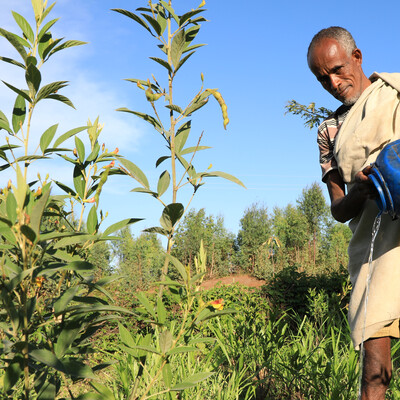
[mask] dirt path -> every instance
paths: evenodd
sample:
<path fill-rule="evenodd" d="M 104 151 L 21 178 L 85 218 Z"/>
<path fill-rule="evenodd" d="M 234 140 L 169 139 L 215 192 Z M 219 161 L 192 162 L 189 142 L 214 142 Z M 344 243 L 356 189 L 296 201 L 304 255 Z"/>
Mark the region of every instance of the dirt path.
<path fill-rule="evenodd" d="M 231 275 L 226 277 L 220 278 L 211 279 L 207 280 L 202 283 L 201 287 L 205 289 L 210 289 L 216 286 L 217 284 L 222 285 L 227 285 L 236 283 L 242 285 L 250 287 L 260 287 L 265 284 L 265 280 L 260 280 L 256 278 L 246 274 L 241 274 L 239 275 Z"/>

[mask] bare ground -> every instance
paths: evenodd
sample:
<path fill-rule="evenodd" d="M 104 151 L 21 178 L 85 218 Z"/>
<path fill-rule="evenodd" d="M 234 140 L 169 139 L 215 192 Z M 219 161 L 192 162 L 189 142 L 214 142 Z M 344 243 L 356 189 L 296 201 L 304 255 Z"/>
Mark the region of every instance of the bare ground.
<path fill-rule="evenodd" d="M 260 280 L 256 278 L 246 274 L 239 274 L 237 275 L 231 275 L 226 277 L 210 279 L 204 281 L 201 286 L 204 289 L 210 289 L 218 285 L 223 285 L 238 284 L 243 285 L 249 287 L 260 287 L 265 284 L 265 280 Z"/>

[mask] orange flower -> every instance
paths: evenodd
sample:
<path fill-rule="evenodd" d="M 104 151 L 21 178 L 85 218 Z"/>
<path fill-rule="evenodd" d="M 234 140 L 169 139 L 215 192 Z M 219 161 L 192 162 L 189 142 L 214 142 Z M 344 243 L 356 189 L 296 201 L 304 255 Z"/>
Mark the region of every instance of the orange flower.
<path fill-rule="evenodd" d="M 221 297 L 221 299 L 213 300 L 215 301 L 210 302 L 210 304 L 214 309 L 219 310 L 219 311 L 223 309 L 224 305 L 224 301 Z"/>

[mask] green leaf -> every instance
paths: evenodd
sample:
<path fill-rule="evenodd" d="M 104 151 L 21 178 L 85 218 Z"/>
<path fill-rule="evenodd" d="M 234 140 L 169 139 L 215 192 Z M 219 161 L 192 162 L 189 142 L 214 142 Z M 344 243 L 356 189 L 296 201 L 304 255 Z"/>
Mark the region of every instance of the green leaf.
<path fill-rule="evenodd" d="M 159 342 L 160 348 L 162 353 L 165 354 L 169 351 L 171 347 L 173 342 L 173 338 L 172 333 L 168 330 L 161 332 L 159 336 Z"/>
<path fill-rule="evenodd" d="M 192 51 L 192 52 L 186 55 L 179 63 L 175 70 L 175 73 L 181 68 L 184 63 L 188 60 L 191 55 L 195 53 L 195 51 Z"/>
<path fill-rule="evenodd" d="M 184 29 L 180 29 L 175 35 L 172 41 L 171 48 L 171 56 L 172 62 L 176 70 L 179 64 L 180 58 L 181 58 L 185 43 L 185 31 Z"/>
<path fill-rule="evenodd" d="M 186 269 L 182 263 L 176 258 L 168 254 L 167 255 L 167 256 L 170 262 L 172 262 L 172 263 L 178 271 L 182 278 L 184 282 L 186 282 L 188 277 L 187 274 Z"/>
<path fill-rule="evenodd" d="M 16 163 L 17 185 L 16 189 L 14 185 L 12 185 L 17 203 L 18 207 L 22 210 L 23 210 L 28 187 L 26 183 L 23 175 L 21 171 L 20 167 L 18 163 Z"/>
<path fill-rule="evenodd" d="M 46 8 L 48 9 L 43 10 L 43 12 L 39 21 L 40 24 L 42 24 L 42 23 L 47 16 L 53 8 L 55 6 L 56 2 L 52 3 L 49 7 Z"/>
<path fill-rule="evenodd" d="M 76 192 L 61 182 L 57 181 L 54 181 L 57 185 L 58 186 L 68 194 L 73 197 L 77 196 L 76 195 Z"/>
<path fill-rule="evenodd" d="M 184 48 L 183 54 L 189 51 L 195 50 L 195 49 L 205 46 L 205 44 L 198 44 L 190 46 L 185 49 Z"/>
<path fill-rule="evenodd" d="M 172 156 L 163 156 L 159 158 L 156 162 L 156 167 L 157 167 L 164 161 L 170 158 Z"/>
<path fill-rule="evenodd" d="M 54 94 L 59 90 L 67 86 L 68 85 L 68 81 L 57 81 L 46 85 L 42 87 L 39 91 L 37 95 L 36 102 L 38 102 L 43 99 L 48 98 L 55 98 L 53 97 L 49 97 L 49 96 Z"/>
<path fill-rule="evenodd" d="M 126 16 L 130 18 L 141 25 L 153 35 L 149 27 L 146 23 L 146 22 L 141 19 L 140 17 L 133 13 L 127 10 L 121 9 L 112 9 L 112 11 L 114 11 Z"/>
<path fill-rule="evenodd" d="M 213 147 L 205 146 L 198 146 L 194 147 L 189 147 L 185 149 L 180 152 L 180 155 L 184 155 L 192 153 L 195 151 L 197 152 L 198 151 L 204 150 L 212 148 Z"/>
<path fill-rule="evenodd" d="M 72 358 L 64 358 L 62 361 L 63 366 L 67 374 L 71 376 L 87 379 L 96 379 L 96 376 L 94 374 L 92 369 L 87 365 Z"/>
<path fill-rule="evenodd" d="M 160 25 L 157 21 L 157 20 L 153 18 L 154 17 L 142 13 L 141 15 L 148 21 L 155 31 L 157 35 L 158 36 L 162 35 L 161 34 L 162 29 Z"/>
<path fill-rule="evenodd" d="M 48 22 L 43 26 L 38 35 L 38 41 L 40 42 L 44 35 L 59 19 L 59 17 Z"/>
<path fill-rule="evenodd" d="M 160 227 L 151 227 L 143 230 L 143 232 L 152 233 L 157 233 L 167 237 L 169 235 L 169 231 Z"/>
<path fill-rule="evenodd" d="M 148 122 L 155 127 L 158 132 L 162 133 L 162 128 L 159 122 L 153 117 L 147 114 L 130 110 L 126 108 L 118 108 L 117 111 L 126 112 L 131 113 Z"/>
<path fill-rule="evenodd" d="M 180 114 L 183 114 L 183 111 L 179 106 L 175 105 L 166 105 L 165 107 L 176 112 Z"/>
<path fill-rule="evenodd" d="M 59 101 L 75 109 L 75 107 L 71 101 L 66 97 L 62 95 L 58 94 L 51 94 L 46 97 L 47 99 L 51 99 Z"/>
<path fill-rule="evenodd" d="M 192 103 L 185 111 L 185 115 L 187 116 L 191 114 L 201 108 L 208 103 L 209 98 L 204 98 L 206 99 L 201 99 Z"/>
<path fill-rule="evenodd" d="M 142 220 L 143 219 L 137 218 L 128 218 L 130 219 L 125 219 L 113 224 L 106 229 L 103 234 L 105 236 L 107 236 L 125 227 L 133 223 L 135 223 Z"/>
<path fill-rule="evenodd" d="M 125 167 L 131 177 L 135 179 L 138 182 L 144 187 L 148 189 L 149 189 L 149 183 L 147 178 L 140 168 L 138 167 L 132 162 L 126 159 L 119 157 L 118 156 L 118 161 Z"/>
<path fill-rule="evenodd" d="M 22 373 L 23 369 L 23 359 L 22 355 L 16 354 L 5 370 L 5 372 L 3 380 L 3 387 L 2 389 L 4 393 L 5 393 L 14 387 L 18 381 Z"/>
<path fill-rule="evenodd" d="M 50 51 L 47 57 L 47 59 L 57 52 L 67 48 L 83 45 L 88 43 L 86 42 L 75 40 L 68 40 L 52 50 L 53 51 Z"/>
<path fill-rule="evenodd" d="M 74 321 L 71 323 L 64 323 L 61 332 L 58 336 L 57 341 L 54 347 L 55 353 L 58 358 L 62 358 L 65 354 L 68 349 L 77 337 L 80 331 L 79 322 Z M 65 367 L 65 364 L 63 359 L 63 363 Z"/>
<path fill-rule="evenodd" d="M 151 189 L 141 188 L 143 187 L 138 187 L 131 190 L 131 192 L 133 192 L 146 193 L 151 195 L 156 198 L 158 197 L 158 193 L 155 192 L 150 190 Z"/>
<path fill-rule="evenodd" d="M 176 347 L 165 354 L 170 355 L 172 355 L 182 353 L 186 353 L 200 350 L 196 347 L 188 346 L 179 346 L 181 347 Z"/>
<path fill-rule="evenodd" d="M 44 364 L 61 372 L 66 372 L 66 371 L 62 363 L 51 351 L 44 349 L 34 349 L 36 350 L 32 350 L 29 354 L 30 358 L 32 358 L 36 361 Z"/>
<path fill-rule="evenodd" d="M 52 49 L 53 49 L 60 43 L 61 43 L 64 38 L 60 38 L 58 39 L 52 40 L 52 36 L 50 32 L 44 35 L 41 40 L 39 44 L 39 54 L 44 61 L 48 55 Z"/>
<path fill-rule="evenodd" d="M 232 175 L 226 173 L 221 171 L 214 171 L 210 172 L 204 172 L 197 174 L 198 176 L 205 177 L 220 177 L 231 181 L 245 188 L 246 188 L 244 184 L 238 179 Z"/>
<path fill-rule="evenodd" d="M 17 51 L 20 54 L 24 61 L 26 60 L 27 56 L 26 50 L 19 40 L 17 39 L 17 35 L 13 34 L 14 33 L 9 32 L 2 28 L 0 28 L 0 35 L 1 35 L 6 38 L 9 42 Z"/>
<path fill-rule="evenodd" d="M 87 229 L 89 234 L 93 234 L 96 233 L 98 226 L 97 209 L 96 205 L 93 205 L 90 210 L 87 219 Z"/>
<path fill-rule="evenodd" d="M 73 177 L 74 187 L 81 199 L 85 199 L 85 192 L 86 182 L 84 174 L 84 171 L 82 167 L 78 165 L 77 164 L 74 168 Z"/>
<path fill-rule="evenodd" d="M 24 17 L 17 13 L 13 11 L 12 12 L 15 20 L 25 35 L 32 44 L 34 43 L 34 33 L 31 27 Z"/>
<path fill-rule="evenodd" d="M 66 308 L 71 301 L 72 301 L 74 297 L 77 293 L 79 289 L 77 285 L 66 290 L 62 295 L 54 304 L 54 313 L 58 315 L 64 313 Z"/>
<path fill-rule="evenodd" d="M 191 121 L 188 121 L 180 127 L 177 132 L 175 139 L 175 144 L 177 153 L 181 154 L 180 153 L 186 142 L 190 132 L 191 126 Z"/>
<path fill-rule="evenodd" d="M 184 212 L 184 206 L 180 203 L 171 203 L 164 208 L 162 215 L 160 219 L 161 226 L 167 230 L 171 230 L 175 225 L 181 218 Z"/>
<path fill-rule="evenodd" d="M 169 172 L 166 169 L 160 176 L 157 187 L 158 197 L 161 197 L 165 192 L 168 188 L 170 184 L 170 180 L 171 181 Z"/>
<path fill-rule="evenodd" d="M 173 8 L 169 6 L 169 4 L 165 1 L 161 0 L 160 2 L 163 6 L 170 14 L 174 19 L 179 26 L 179 19 L 177 15 L 175 13 Z"/>
<path fill-rule="evenodd" d="M 26 225 L 22 225 L 20 228 L 21 232 L 30 242 L 34 243 L 36 240 L 36 234 L 32 228 Z"/>
<path fill-rule="evenodd" d="M 187 389 L 193 387 L 200 382 L 207 379 L 215 373 L 212 372 L 200 372 L 189 377 L 184 381 L 178 384 L 171 388 L 172 391 L 179 391 Z"/>
<path fill-rule="evenodd" d="M 6 62 L 20 67 L 21 68 L 25 69 L 25 65 L 12 59 L 5 57 L 0 56 L 0 60 Z"/>
<path fill-rule="evenodd" d="M 97 158 L 100 151 L 100 146 L 96 140 L 92 151 L 89 155 L 86 160 L 88 163 L 93 161 Z M 111 159 L 105 159 L 101 161 L 110 161 L 113 159 L 109 158 Z M 103 156 L 104 158 L 104 155 Z M 100 159 L 99 160 L 100 162 Z"/>
<path fill-rule="evenodd" d="M 143 292 L 138 292 L 136 295 L 137 300 L 139 301 L 146 310 L 153 318 L 155 321 L 156 317 L 155 310 L 154 311 L 154 306 L 149 300 Z"/>
<path fill-rule="evenodd" d="M 4 81 L 2 81 L 4 84 L 16 93 L 20 95 L 24 98 L 30 103 L 32 103 L 32 100 L 27 93 L 23 90 L 21 90 L 8 83 Z"/>
<path fill-rule="evenodd" d="M 158 297 L 157 300 L 157 312 L 158 322 L 159 324 L 163 324 L 166 322 L 167 316 L 167 312 L 162 299 Z"/>
<path fill-rule="evenodd" d="M 36 94 L 39 89 L 41 81 L 41 74 L 38 68 L 32 63 L 30 64 L 29 64 L 26 70 L 25 78 L 31 93 L 33 94 L 32 98 Z"/>
<path fill-rule="evenodd" d="M 62 135 L 55 141 L 53 145 L 55 149 L 57 147 L 66 140 L 76 134 L 88 128 L 87 126 L 82 126 L 84 127 L 79 127 L 68 131 Z"/>
<path fill-rule="evenodd" d="M 158 63 L 164 67 L 171 73 L 173 72 L 171 67 L 167 61 L 163 59 L 155 57 L 148 57 Z"/>
<path fill-rule="evenodd" d="M 84 163 L 85 159 L 85 147 L 82 141 L 82 140 L 79 139 L 79 137 L 75 136 L 75 145 L 77 150 L 78 156 L 78 157 L 82 164 Z"/>
<path fill-rule="evenodd" d="M 18 95 L 15 102 L 13 112 L 12 118 L 12 122 L 14 133 L 18 133 L 25 120 L 26 112 L 26 106 L 25 99 L 20 95 Z"/>
<path fill-rule="evenodd" d="M 55 134 L 58 127 L 58 124 L 55 124 L 47 129 L 42 135 L 40 139 L 40 147 L 43 153 L 44 154 L 54 137 Z"/>
<path fill-rule="evenodd" d="M 9 190 L 6 200 L 6 206 L 7 216 L 11 223 L 11 224 L 15 224 L 17 217 L 17 202 L 15 197 L 11 190 L 10 192 Z"/>
<path fill-rule="evenodd" d="M 193 16 L 198 14 L 204 11 L 207 11 L 204 9 L 196 9 L 198 10 L 193 10 L 186 13 L 181 16 L 179 22 L 179 26 L 181 26 L 188 20 Z"/>
<path fill-rule="evenodd" d="M 127 328 L 125 328 L 122 324 L 118 323 L 119 330 L 119 334 L 121 342 L 127 346 L 132 348 L 136 346 L 136 342 L 135 341 L 130 333 Z"/>

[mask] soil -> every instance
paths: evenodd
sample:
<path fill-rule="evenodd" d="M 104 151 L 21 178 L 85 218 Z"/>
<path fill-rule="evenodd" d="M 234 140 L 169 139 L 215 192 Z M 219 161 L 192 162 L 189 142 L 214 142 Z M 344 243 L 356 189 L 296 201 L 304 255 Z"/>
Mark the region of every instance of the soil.
<path fill-rule="evenodd" d="M 246 274 L 239 274 L 237 275 L 231 275 L 226 277 L 210 279 L 204 281 L 201 285 L 202 289 L 210 289 L 218 285 L 223 285 L 238 284 L 243 285 L 249 287 L 260 287 L 266 283 L 264 280 L 260 280 L 256 278 Z"/>

